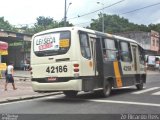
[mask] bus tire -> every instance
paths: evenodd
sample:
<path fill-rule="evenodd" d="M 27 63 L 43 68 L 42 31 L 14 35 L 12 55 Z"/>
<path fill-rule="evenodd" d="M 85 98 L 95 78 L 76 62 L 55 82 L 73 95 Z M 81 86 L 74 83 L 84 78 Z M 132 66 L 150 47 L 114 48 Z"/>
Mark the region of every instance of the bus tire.
<path fill-rule="evenodd" d="M 112 86 L 110 82 L 108 81 L 104 82 L 106 83 L 102 91 L 101 92 L 101 96 L 104 97 L 109 97 L 111 92 Z"/>
<path fill-rule="evenodd" d="M 137 90 L 142 90 L 143 88 L 143 78 L 141 78 L 140 83 L 136 85 Z"/>
<path fill-rule="evenodd" d="M 64 95 L 67 97 L 76 97 L 78 93 L 78 91 L 68 90 L 70 91 L 63 91 Z"/>

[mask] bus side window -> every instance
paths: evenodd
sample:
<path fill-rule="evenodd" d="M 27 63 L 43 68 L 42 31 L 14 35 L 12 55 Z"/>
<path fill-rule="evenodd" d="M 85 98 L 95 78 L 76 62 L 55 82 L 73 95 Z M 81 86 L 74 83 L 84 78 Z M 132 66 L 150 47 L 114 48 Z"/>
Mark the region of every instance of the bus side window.
<path fill-rule="evenodd" d="M 105 61 L 107 60 L 112 61 L 117 60 L 117 52 L 116 41 L 111 39 L 107 39 L 109 38 L 101 40 L 104 42 L 102 42 L 103 50 L 103 57 Z"/>
<path fill-rule="evenodd" d="M 84 58 L 91 59 L 91 53 L 89 45 L 89 41 L 88 36 L 86 33 L 80 32 L 80 43 L 81 53 Z"/>
<path fill-rule="evenodd" d="M 140 63 L 144 65 L 145 63 L 145 54 L 143 48 L 142 49 L 139 45 L 139 57 Z"/>
<path fill-rule="evenodd" d="M 132 60 L 131 53 L 130 46 L 128 42 L 125 42 L 121 41 L 120 44 L 120 51 L 121 49 L 120 53 L 121 59 L 123 62 L 131 62 Z"/>

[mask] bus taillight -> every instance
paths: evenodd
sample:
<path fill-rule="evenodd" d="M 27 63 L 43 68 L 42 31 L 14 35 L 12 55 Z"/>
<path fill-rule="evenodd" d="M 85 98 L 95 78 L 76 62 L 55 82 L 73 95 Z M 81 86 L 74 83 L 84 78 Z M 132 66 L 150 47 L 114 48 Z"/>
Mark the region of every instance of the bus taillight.
<path fill-rule="evenodd" d="M 73 64 L 74 68 L 74 72 L 79 72 L 79 64 Z"/>
<path fill-rule="evenodd" d="M 75 64 L 72 66 L 76 67 L 79 67 L 79 64 Z"/>
<path fill-rule="evenodd" d="M 78 68 L 74 68 L 74 72 L 79 72 L 79 69 Z"/>

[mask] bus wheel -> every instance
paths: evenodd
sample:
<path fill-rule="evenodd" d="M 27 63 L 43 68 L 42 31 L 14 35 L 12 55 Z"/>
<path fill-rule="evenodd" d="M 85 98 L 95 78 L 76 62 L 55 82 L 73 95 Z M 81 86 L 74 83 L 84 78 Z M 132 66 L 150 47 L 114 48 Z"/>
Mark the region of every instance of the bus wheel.
<path fill-rule="evenodd" d="M 136 85 L 136 86 L 138 90 L 142 90 L 143 88 L 143 79 L 141 79 L 139 84 Z"/>
<path fill-rule="evenodd" d="M 76 97 L 78 93 L 78 91 L 74 91 L 68 90 L 70 91 L 63 91 L 64 95 L 67 97 Z"/>
<path fill-rule="evenodd" d="M 101 96 L 104 97 L 109 97 L 109 96 L 111 92 L 112 87 L 110 82 L 108 81 L 106 81 L 106 84 L 104 88 L 101 92 Z"/>

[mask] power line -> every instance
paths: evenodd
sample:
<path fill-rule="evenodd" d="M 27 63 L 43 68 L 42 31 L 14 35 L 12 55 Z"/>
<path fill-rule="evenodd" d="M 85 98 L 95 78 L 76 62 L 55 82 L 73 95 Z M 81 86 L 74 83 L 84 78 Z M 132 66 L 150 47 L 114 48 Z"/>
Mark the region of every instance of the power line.
<path fill-rule="evenodd" d="M 155 6 L 160 4 L 160 2 L 155 4 L 150 5 L 140 8 L 126 12 L 119 14 L 120 15 L 126 14 L 138 11 L 144 9 Z M 98 9 L 100 10 L 104 9 L 102 8 L 103 9 Z M 105 8 L 106 8 L 106 7 L 105 6 Z M 81 24 L 82 24 L 82 23 L 81 22 Z M 85 23 L 84 22 L 84 24 L 85 24 Z"/>
<path fill-rule="evenodd" d="M 110 5 L 97 10 L 87 13 L 80 15 L 77 16 L 72 18 L 69 18 L 68 21 L 72 19 L 75 19 L 81 17 L 86 16 L 90 14 L 92 14 L 107 8 L 111 7 L 124 1 L 126 0 L 121 0 L 117 2 Z M 22 26 L 23 25 L 30 25 L 35 23 L 30 23 L 32 24 L 18 24 Z M 77 25 L 79 25 L 78 23 Z M 81 22 L 81 24 L 82 24 L 82 23 Z"/>
<path fill-rule="evenodd" d="M 85 16 L 91 14 L 92 14 L 99 11 L 110 7 L 122 2 L 126 0 L 122 0 L 120 1 L 119 1 L 110 5 L 97 10 L 84 14 L 76 16 L 78 17 L 69 18 L 68 20 L 74 19 Z M 126 14 L 138 11 L 144 9 L 155 6 L 160 4 L 160 2 L 155 4 L 150 5 L 140 8 L 126 12 L 119 14 L 120 15 Z M 75 24 L 77 25 L 89 23 L 90 22 L 86 22 L 84 23 Z M 21 25 L 30 25 L 35 23 L 30 23 L 32 24 L 18 24 Z"/>
<path fill-rule="evenodd" d="M 13 26 L 18 28 L 19 26 L 19 28 L 24 27 L 30 26 L 29 27 L 34 25 L 36 23 L 30 23 L 28 24 L 21 24 L 13 25 Z"/>
<path fill-rule="evenodd" d="M 144 7 L 133 10 L 126 12 L 120 14 L 120 15 L 125 14 L 131 13 L 137 11 L 150 7 L 152 7 L 160 4 L 160 3 L 156 3 L 156 4 L 149 5 Z"/>
<path fill-rule="evenodd" d="M 121 0 L 117 2 L 110 5 L 97 10 L 87 13 L 80 15 L 76 16 L 78 17 L 69 18 L 68 20 L 74 19 L 85 16 L 91 14 L 93 14 L 94 13 L 102 10 L 113 6 L 122 2 L 126 0 Z"/>
<path fill-rule="evenodd" d="M 86 22 L 75 24 L 75 26 L 77 25 L 88 24 L 86 23 L 91 23 L 93 21 L 89 21 L 87 22 Z"/>

